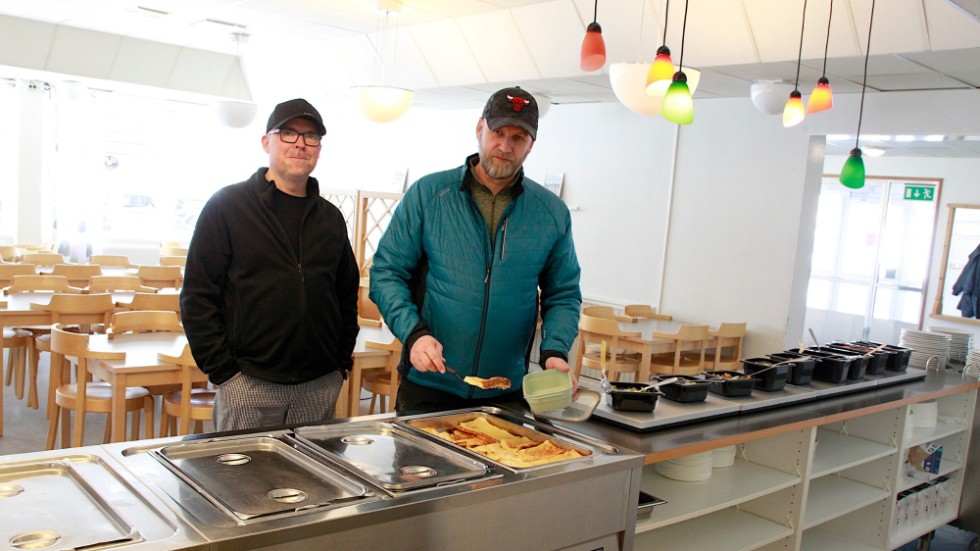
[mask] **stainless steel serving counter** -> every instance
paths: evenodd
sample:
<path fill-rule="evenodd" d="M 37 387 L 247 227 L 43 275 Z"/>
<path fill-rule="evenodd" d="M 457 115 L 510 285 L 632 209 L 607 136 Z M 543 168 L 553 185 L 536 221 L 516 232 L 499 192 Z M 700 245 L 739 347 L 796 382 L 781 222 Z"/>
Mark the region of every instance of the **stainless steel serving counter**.
<path fill-rule="evenodd" d="M 51 476 L 58 485 L 69 479 L 77 495 L 94 504 L 101 519 L 95 522 L 63 503 L 57 492 L 39 492 L 31 502 L 0 484 L 0 549 L 43 548 L 60 549 L 95 544 L 101 549 L 139 550 L 148 549 L 368 549 L 375 547 L 388 550 L 475 549 L 632 550 L 643 457 L 567 429 L 523 417 L 520 413 L 494 408 L 482 408 L 475 413 L 514 423 L 521 431 L 544 435 L 564 450 L 575 449 L 581 457 L 529 468 L 513 468 L 487 460 L 454 458 L 463 451 L 443 453 L 436 448 L 453 448 L 423 434 L 408 434 L 409 440 L 440 456 L 431 464 L 460 469 L 466 474 L 454 475 L 429 486 L 402 483 L 416 478 L 405 476 L 395 483 L 383 476 L 370 476 L 384 467 L 356 454 L 314 448 L 337 435 L 354 447 L 373 439 L 381 440 L 408 418 L 381 416 L 356 418 L 320 426 L 241 434 L 234 433 L 168 438 L 6 457 L 0 460 L 0 476 L 7 472 L 10 483 L 28 486 L 36 482 L 31 469 Z M 428 476 L 426 469 L 400 464 L 399 472 Z M 61 529 L 61 544 L 49 546 L 42 539 Z M 45 519 L 28 527 L 22 520 L 43 510 Z M 72 524 L 56 526 L 61 516 L 79 519 Z M 71 465 L 84 466 L 77 474 Z M 19 546 L 25 540 L 35 547 Z"/>

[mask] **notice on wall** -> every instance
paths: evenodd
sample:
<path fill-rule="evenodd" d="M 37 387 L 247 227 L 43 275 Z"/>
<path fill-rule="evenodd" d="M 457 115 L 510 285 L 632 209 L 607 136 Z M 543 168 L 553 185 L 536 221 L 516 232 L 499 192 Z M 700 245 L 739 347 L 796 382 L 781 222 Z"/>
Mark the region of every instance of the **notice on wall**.
<path fill-rule="evenodd" d="M 545 188 L 551 191 L 560 197 L 563 184 L 563 173 L 546 173 L 543 185 Z"/>

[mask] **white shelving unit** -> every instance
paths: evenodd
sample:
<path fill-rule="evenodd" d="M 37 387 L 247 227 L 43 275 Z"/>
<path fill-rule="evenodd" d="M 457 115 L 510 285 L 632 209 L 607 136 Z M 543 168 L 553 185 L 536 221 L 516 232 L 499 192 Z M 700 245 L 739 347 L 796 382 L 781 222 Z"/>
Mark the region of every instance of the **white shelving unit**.
<path fill-rule="evenodd" d="M 897 407 L 805 429 L 791 431 L 740 444 L 734 466 L 713 470 L 710 480 L 696 482 L 674 481 L 655 472 L 651 464 L 644 469 L 641 489 L 668 501 L 654 509 L 651 518 L 637 522 L 636 550 L 774 551 L 779 550 L 828 551 L 889 551 L 955 519 L 962 491 L 963 467 L 969 444 L 970 427 L 976 400 L 975 390 L 943 396 L 937 400 L 940 420 L 936 427 L 905 432 L 910 421 L 908 405 Z M 943 478 L 947 477 L 950 491 L 944 508 L 897 525 L 897 494 Z M 939 473 L 907 477 L 905 461 L 911 447 L 931 442 L 944 446 Z"/>

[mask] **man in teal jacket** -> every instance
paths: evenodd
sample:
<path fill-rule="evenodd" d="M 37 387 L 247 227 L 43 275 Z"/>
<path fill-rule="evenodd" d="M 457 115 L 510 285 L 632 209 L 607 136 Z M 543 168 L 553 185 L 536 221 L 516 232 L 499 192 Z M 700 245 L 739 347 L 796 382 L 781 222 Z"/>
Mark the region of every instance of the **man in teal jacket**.
<path fill-rule="evenodd" d="M 580 271 L 574 248 L 569 210 L 557 196 L 523 175 L 522 164 L 535 142 L 539 111 L 535 98 L 516 86 L 492 94 L 475 129 L 480 151 L 466 159 L 464 166 L 422 177 L 406 192 L 375 252 L 370 275 L 370 298 L 375 302 L 392 332 L 404 345 L 400 369 L 403 375 L 395 408 L 403 414 L 454 409 L 520 397 L 540 310 L 542 321 L 540 362 L 544 368 L 568 371 L 567 356 L 576 335 L 581 302 Z M 445 372 L 447 365 L 464 376 L 506 377 L 513 385 L 508 389 L 484 389 L 471 386 Z"/>

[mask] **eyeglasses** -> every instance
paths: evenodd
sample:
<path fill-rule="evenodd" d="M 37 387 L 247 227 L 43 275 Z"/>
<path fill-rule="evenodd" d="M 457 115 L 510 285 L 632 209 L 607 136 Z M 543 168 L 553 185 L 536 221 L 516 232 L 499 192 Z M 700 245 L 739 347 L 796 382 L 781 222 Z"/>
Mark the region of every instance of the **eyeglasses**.
<path fill-rule="evenodd" d="M 301 133 L 289 128 L 281 128 L 277 129 L 273 129 L 268 132 L 270 134 L 279 134 L 279 137 L 282 142 L 292 144 L 297 142 L 300 136 L 302 136 L 305 145 L 311 147 L 315 147 L 320 145 L 322 138 L 320 134 L 313 132 Z"/>

